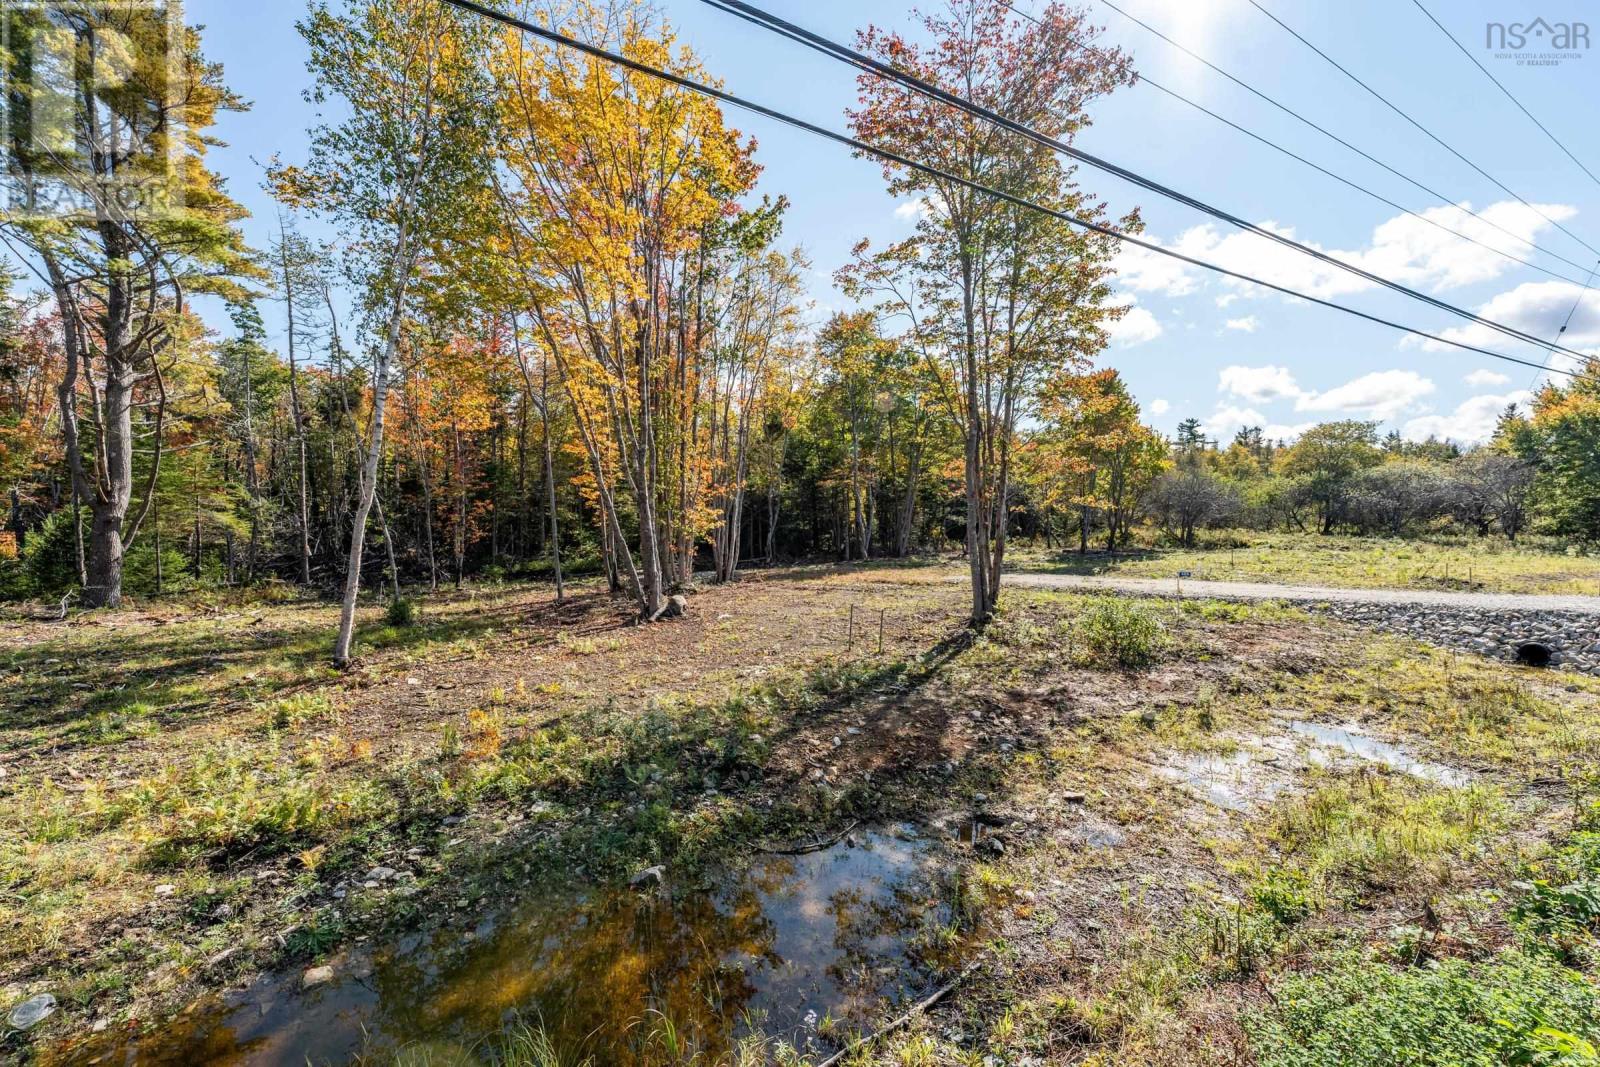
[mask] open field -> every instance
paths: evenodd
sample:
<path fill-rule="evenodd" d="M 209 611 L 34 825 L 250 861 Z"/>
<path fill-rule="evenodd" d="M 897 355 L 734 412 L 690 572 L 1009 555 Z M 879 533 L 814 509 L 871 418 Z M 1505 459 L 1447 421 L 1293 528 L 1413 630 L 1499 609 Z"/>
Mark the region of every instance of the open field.
<path fill-rule="evenodd" d="M 1134 549 L 1111 554 L 1095 550 L 1082 556 L 1074 551 L 1055 553 L 1033 548 L 1018 552 L 1013 560 L 1019 569 L 1058 573 L 1171 579 L 1180 571 L 1190 571 L 1197 580 L 1270 582 L 1284 584 L 1528 594 L 1600 595 L 1600 557 L 1553 542 L 1513 544 L 1499 538 L 1448 538 L 1439 541 L 1237 531 L 1207 533 L 1206 543 L 1195 549 Z"/>
<path fill-rule="evenodd" d="M 965 593 L 948 566 L 781 571 L 694 596 L 687 619 L 641 629 L 590 589 L 558 608 L 540 588 L 488 588 L 426 600 L 420 625 L 388 628 L 375 610 L 364 616 L 360 669 L 339 678 L 322 666 L 331 610 L 316 604 L 169 606 L 62 623 L 5 622 L 7 717 L 0 732 L 0 949 L 6 1008 L 47 991 L 60 1009 L 7 1053 L 51 1063 L 138 1052 L 153 1063 L 240 1055 L 216 1014 L 254 996 L 272 1027 L 254 1053 L 303 1057 L 319 1047 L 277 1021 L 347 1004 L 349 981 L 379 990 L 364 1051 L 370 1062 L 458 1062 L 495 1055 L 511 1012 L 523 1062 L 746 1063 L 811 1059 L 893 1014 L 887 1002 L 975 966 L 982 975 L 856 1057 L 859 1063 L 1385 1063 L 1382 1030 L 1416 1023 L 1382 1015 L 1410 996 L 1447 1015 L 1462 1048 L 1534 1049 L 1552 1033 L 1600 1036 L 1590 930 L 1553 887 L 1597 877 L 1593 768 L 1600 745 L 1600 682 L 1501 667 L 1260 604 L 1125 602 L 1019 589 L 989 633 L 975 640 L 961 625 Z M 754 927 L 727 926 L 781 882 L 855 870 L 806 921 L 844 922 L 845 900 L 880 881 L 897 832 L 939 873 L 912 918 L 861 903 L 911 979 L 801 1005 L 778 1005 L 756 976 L 734 997 L 715 947 L 792 936 L 777 912 Z M 641 949 L 638 908 L 700 946 L 681 987 L 658 979 L 683 968 L 647 954 L 626 967 L 639 992 L 598 1007 L 521 981 L 527 958 L 505 915 L 531 902 L 543 925 L 567 916 L 568 901 L 621 894 L 574 927 L 548 968 L 603 984 L 623 981 L 615 936 Z M 1335 1056 L 1322 1048 L 1363 1011 L 1379 1045 Z M 764 860 L 774 843 L 835 841 L 814 863 Z M 1509 1029 L 1471 1030 L 1474 997 L 1509 1015 Z M 581 1040 L 550 1014 L 557 1003 L 588 1010 Z M 1395 985 L 1390 1000 L 1366 1006 L 1349 990 L 1381 980 Z M 1543 863 L 1552 896 L 1512 888 Z M 624 883 L 654 864 L 664 872 L 642 897 Z M 554 1060 L 530 1058 L 548 1028 Z"/>

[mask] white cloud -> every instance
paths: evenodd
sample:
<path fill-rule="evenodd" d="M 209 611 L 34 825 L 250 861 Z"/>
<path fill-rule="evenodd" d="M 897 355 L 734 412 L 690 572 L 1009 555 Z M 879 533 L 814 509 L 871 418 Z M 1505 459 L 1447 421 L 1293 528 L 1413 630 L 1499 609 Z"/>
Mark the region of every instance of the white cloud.
<path fill-rule="evenodd" d="M 1149 411 L 1154 416 L 1162 416 L 1166 414 L 1170 411 L 1171 407 L 1170 403 L 1165 399 L 1158 398 L 1149 404 Z"/>
<path fill-rule="evenodd" d="M 1109 325 L 1108 332 L 1113 343 L 1121 347 L 1130 347 L 1151 341 L 1162 335 L 1164 331 L 1160 323 L 1149 310 L 1132 304 L 1127 312 L 1121 319 Z"/>
<path fill-rule="evenodd" d="M 1422 398 L 1434 392 L 1436 387 L 1432 381 L 1412 371 L 1388 370 L 1365 375 L 1325 392 L 1301 396 L 1296 402 L 1296 409 L 1302 411 L 1333 412 L 1349 414 L 1363 414 L 1367 417 L 1386 421 L 1404 413 Z"/>
<path fill-rule="evenodd" d="M 1238 293 L 1227 293 L 1215 298 L 1215 304 L 1220 309 L 1225 309 L 1240 298 Z"/>
<path fill-rule="evenodd" d="M 1478 369 L 1465 376 L 1464 381 L 1473 388 L 1489 388 L 1508 384 L 1512 380 L 1507 375 L 1485 369 Z"/>
<path fill-rule="evenodd" d="M 1194 291 L 1198 285 L 1191 267 L 1177 259 L 1122 241 L 1112 264 L 1117 282 L 1123 288 L 1141 292 L 1159 292 L 1173 297 L 1186 295 Z M 1160 243 L 1147 237 L 1153 243 Z"/>
<path fill-rule="evenodd" d="M 1381 420 L 1393 419 L 1412 409 L 1424 397 L 1433 393 L 1437 387 L 1432 381 L 1412 371 L 1390 370 L 1370 373 L 1323 392 L 1310 391 L 1302 387 L 1288 368 L 1274 365 L 1251 367 L 1235 365 L 1223 369 L 1219 377 L 1219 391 L 1257 405 L 1292 400 L 1296 411 L 1335 413 Z"/>
<path fill-rule="evenodd" d="M 1577 285 L 1561 281 L 1526 282 L 1495 296 L 1476 310 L 1478 315 L 1548 341 L 1559 338 L 1563 346 L 1586 351 L 1600 346 L 1600 298 L 1592 294 L 1584 300 L 1585 291 Z M 1446 339 L 1505 351 L 1516 347 L 1517 343 L 1494 330 L 1478 323 L 1469 324 L 1437 332 Z M 1455 350 L 1452 346 L 1425 340 L 1422 347 L 1432 350 Z M 1564 335 L 1558 333 L 1570 312 L 1573 318 Z"/>
<path fill-rule="evenodd" d="M 1262 229 L 1297 242 L 1348 265 L 1411 287 L 1440 291 L 1483 282 L 1503 275 L 1516 264 L 1490 249 L 1502 248 L 1515 254 L 1515 242 L 1496 226 L 1531 241 L 1549 229 L 1552 220 L 1563 221 L 1577 214 L 1575 207 L 1558 204 L 1524 205 L 1512 200 L 1487 205 L 1479 214 L 1494 226 L 1465 213 L 1470 204 L 1443 206 L 1422 212 L 1424 217 L 1482 242 L 1489 248 L 1476 246 L 1414 216 L 1398 215 L 1375 226 L 1368 240 L 1354 249 L 1331 248 L 1300 236 L 1293 228 L 1268 220 L 1257 223 Z M 1377 285 L 1335 264 L 1320 260 L 1257 233 L 1224 229 L 1209 223 L 1186 230 L 1168 247 L 1241 273 L 1250 274 L 1325 299 L 1366 291 Z M 1264 295 L 1266 291 L 1235 278 L 1223 281 L 1228 290 L 1247 296 Z"/>
<path fill-rule="evenodd" d="M 1256 403 L 1268 403 L 1279 400 L 1300 398 L 1306 393 L 1296 382 L 1293 375 L 1287 368 L 1278 366 L 1248 367 L 1235 365 L 1222 369 L 1219 381 L 1219 391 Z"/>
<path fill-rule="evenodd" d="M 1402 428 L 1402 435 L 1411 440 L 1424 440 L 1431 437 L 1449 440 L 1463 444 L 1475 444 L 1488 440 L 1493 434 L 1500 415 L 1511 404 L 1527 405 L 1532 400 L 1532 394 L 1523 390 L 1500 395 L 1482 395 L 1471 398 L 1460 405 L 1451 414 L 1422 416 L 1408 420 Z"/>
<path fill-rule="evenodd" d="M 1253 333 L 1260 326 L 1260 321 L 1254 314 L 1242 318 L 1226 320 L 1225 328 L 1229 330 Z"/>
<path fill-rule="evenodd" d="M 906 200 L 898 204 L 894 210 L 894 217 L 899 220 L 910 222 L 917 222 L 929 217 L 933 214 L 932 204 L 925 198 L 919 197 Z"/>

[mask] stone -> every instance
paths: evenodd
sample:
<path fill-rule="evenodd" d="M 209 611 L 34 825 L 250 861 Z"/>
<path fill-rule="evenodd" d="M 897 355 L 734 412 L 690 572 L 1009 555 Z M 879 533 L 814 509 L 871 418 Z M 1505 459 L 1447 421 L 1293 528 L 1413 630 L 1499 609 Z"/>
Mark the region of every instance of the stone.
<path fill-rule="evenodd" d="M 162 884 L 156 886 L 154 890 L 154 895 L 158 897 L 166 897 L 174 895 L 176 891 L 175 885 L 171 884 Z"/>
<path fill-rule="evenodd" d="M 11 1010 L 8 1016 L 8 1022 L 11 1027 L 23 1031 L 29 1030 L 55 1013 L 57 1006 L 56 998 L 48 993 L 42 993 L 23 1001 Z"/>
<path fill-rule="evenodd" d="M 681 595 L 674 595 L 668 598 L 660 613 L 660 618 L 668 619 L 684 617 L 688 612 L 689 603 L 687 598 Z"/>
<path fill-rule="evenodd" d="M 645 869 L 635 874 L 630 880 L 629 885 L 636 889 L 655 887 L 664 884 L 665 870 L 664 865 L 656 865 Z"/>
<path fill-rule="evenodd" d="M 307 969 L 303 974 L 301 985 L 302 989 L 308 989 L 333 981 L 334 973 L 332 966 L 324 965 Z"/>
<path fill-rule="evenodd" d="M 394 869 L 384 866 L 376 866 L 367 872 L 363 879 L 364 882 L 381 882 L 392 878 L 397 874 Z"/>

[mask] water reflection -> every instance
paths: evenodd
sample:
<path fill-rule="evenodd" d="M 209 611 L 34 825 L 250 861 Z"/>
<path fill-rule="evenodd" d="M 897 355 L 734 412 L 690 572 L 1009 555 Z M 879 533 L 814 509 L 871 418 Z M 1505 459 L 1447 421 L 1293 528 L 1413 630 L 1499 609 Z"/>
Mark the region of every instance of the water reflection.
<path fill-rule="evenodd" d="M 830 1018 L 865 1026 L 884 1000 L 899 1001 L 922 991 L 932 970 L 951 964 L 943 935 L 951 919 L 929 844 L 911 833 L 862 833 L 825 851 L 799 857 L 765 857 L 738 876 L 704 889 L 678 887 L 671 895 L 643 896 L 627 891 L 546 900 L 482 923 L 469 935 L 459 927 L 406 937 L 364 958 L 344 961 L 334 982 L 301 993 L 295 976 L 262 981 L 236 997 L 197 1006 L 170 1028 L 135 1044 L 81 1049 L 64 1062 L 295 1065 L 344 1062 L 363 1049 L 381 1054 L 423 1043 L 440 1050 L 470 1048 L 517 1016 L 540 1019 L 563 1053 L 623 1065 L 644 1063 L 653 1021 L 668 1018 L 684 1038 L 713 1058 L 728 1052 L 753 1020 L 764 1020 L 764 1032 L 802 1044 L 819 1019 Z"/>

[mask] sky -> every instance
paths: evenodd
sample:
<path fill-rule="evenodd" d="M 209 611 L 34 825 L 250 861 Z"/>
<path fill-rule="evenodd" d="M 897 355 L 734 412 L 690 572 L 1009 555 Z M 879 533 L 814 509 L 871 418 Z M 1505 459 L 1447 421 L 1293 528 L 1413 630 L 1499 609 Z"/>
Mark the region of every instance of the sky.
<path fill-rule="evenodd" d="M 1449 206 L 1307 127 L 1186 56 L 1098 0 L 1085 4 L 1103 45 L 1129 50 L 1139 73 L 1414 212 L 1573 280 L 1559 279 L 1470 244 L 1340 184 L 1141 83 L 1096 102 L 1077 147 L 1451 304 L 1550 340 L 1576 304 L 1565 346 L 1600 352 L 1600 294 L 1583 290 L 1600 251 L 1600 185 L 1564 154 L 1410 2 L 1398 0 L 1260 0 L 1264 6 L 1533 208 L 1529 209 L 1330 66 L 1245 0 L 1116 0 L 1119 7 L 1376 158 L 1548 252 L 1540 251 Z M 1118 301 L 1131 305 L 1099 363 L 1121 371 L 1152 424 L 1166 433 L 1191 416 L 1224 445 L 1246 424 L 1285 440 L 1329 418 L 1372 419 L 1415 440 L 1435 435 L 1471 444 L 1490 435 L 1498 412 L 1529 397 L 1538 372 L 1428 341 L 1135 249 L 1119 257 Z M 289 163 L 303 159 L 314 111 L 305 101 L 305 48 L 293 26 L 305 7 L 297 0 L 188 0 L 187 19 L 204 26 L 204 48 L 252 110 L 222 117 L 211 163 L 254 216 L 244 224 L 251 243 L 264 247 L 277 226 L 277 208 L 261 189 L 262 164 L 276 154 Z M 862 237 L 880 245 L 910 235 L 918 205 L 889 197 L 878 165 L 799 131 L 733 111 L 729 123 L 758 139 L 762 192 L 790 197 L 785 241 L 803 247 L 812 263 L 812 314 L 817 321 L 848 304 L 830 280 Z M 1361 280 L 1096 171 L 1080 170 L 1079 183 L 1106 201 L 1114 217 L 1138 206 L 1152 242 L 1433 333 L 1543 364 L 1547 352 Z M 1600 48 L 1581 48 L 1553 65 L 1526 62 L 1486 43 L 1488 23 L 1581 22 L 1587 6 L 1572 0 L 1423 0 L 1429 11 L 1589 169 L 1600 175 L 1600 131 L 1593 122 L 1593 101 L 1600 98 Z M 657 0 L 679 37 L 734 92 L 840 130 L 856 92 L 851 69 L 694 0 Z M 764 0 L 766 9 L 839 41 L 870 24 L 914 34 L 918 25 L 906 0 Z M 1545 38 L 1530 37 L 1527 54 L 1547 54 Z M 1600 35 L 1600 14 L 1590 9 L 1591 37 Z"/>

